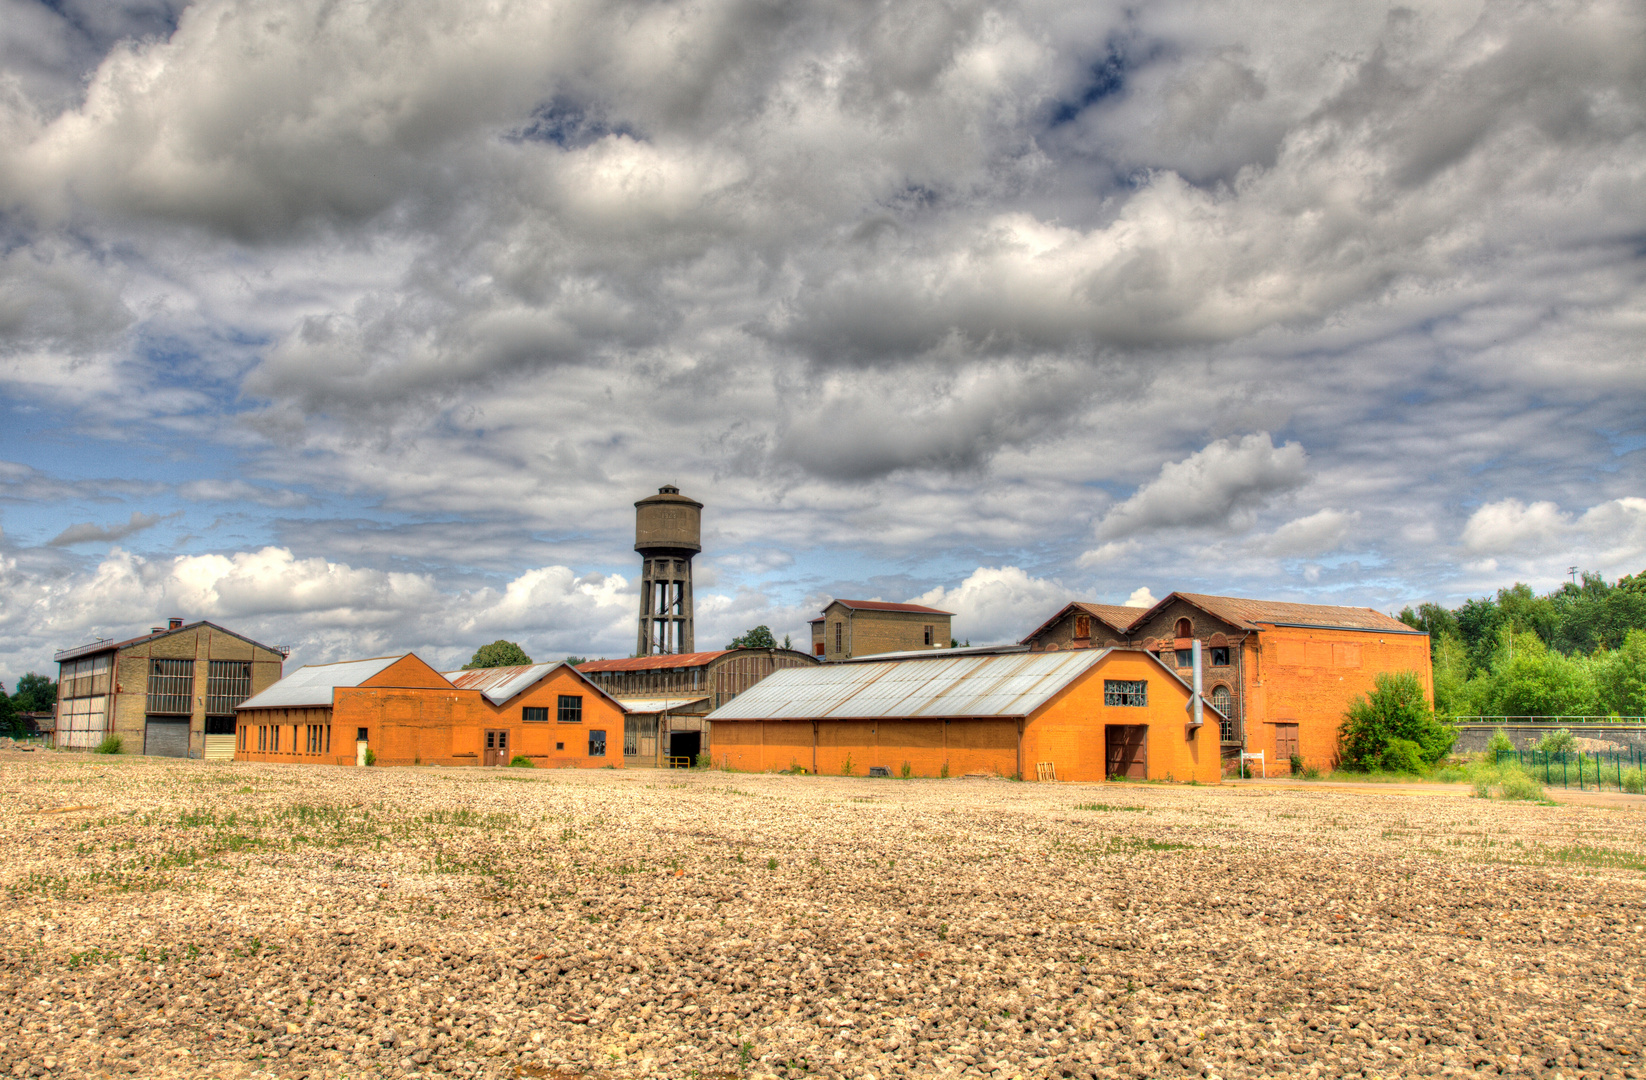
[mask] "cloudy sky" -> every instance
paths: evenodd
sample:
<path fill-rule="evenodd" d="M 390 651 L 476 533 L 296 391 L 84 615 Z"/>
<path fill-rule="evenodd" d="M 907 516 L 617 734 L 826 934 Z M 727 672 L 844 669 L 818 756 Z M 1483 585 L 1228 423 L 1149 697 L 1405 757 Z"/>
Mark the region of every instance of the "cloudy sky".
<path fill-rule="evenodd" d="M 632 501 L 670 482 L 708 504 L 698 576 L 700 648 L 759 623 L 796 636 L 829 595 L 938 603 L 973 642 L 1019 637 L 1068 598 L 1115 602 L 1182 589 L 1397 608 L 1425 598 L 1454 603 L 1519 579 L 1550 588 L 1574 565 L 1613 576 L 1646 566 L 1646 8 L 1632 2 L 1299 3 L 667 0 L 202 0 L 0 0 L 0 680 L 46 668 L 53 650 L 142 631 L 166 615 L 214 619 L 311 662 L 413 649 L 443 664 L 503 636 L 539 657 L 628 654 L 635 612 Z"/>

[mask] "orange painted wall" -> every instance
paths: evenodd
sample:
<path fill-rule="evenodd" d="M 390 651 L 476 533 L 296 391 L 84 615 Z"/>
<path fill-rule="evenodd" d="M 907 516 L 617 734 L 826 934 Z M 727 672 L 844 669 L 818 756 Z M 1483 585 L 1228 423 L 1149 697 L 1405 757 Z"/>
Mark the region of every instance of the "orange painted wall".
<path fill-rule="evenodd" d="M 1146 755 L 1148 779 L 1215 784 L 1221 779 L 1221 758 L 1215 713 L 1207 712 L 1203 727 L 1190 738 L 1191 690 L 1144 653 L 1116 650 L 1090 672 L 1037 711 L 1026 726 L 1024 740 L 1024 776 L 1034 777 L 1036 763 L 1052 762 L 1059 780 L 1098 781 L 1105 779 L 1105 728 L 1109 725 L 1148 725 Z M 1147 705 L 1142 708 L 1104 705 L 1104 682 L 1107 678 L 1148 683 Z"/>
<path fill-rule="evenodd" d="M 1026 778 L 1034 778 L 1036 762 L 1053 762 L 1060 780 L 1095 781 L 1104 780 L 1106 724 L 1148 724 L 1148 778 L 1217 783 L 1222 775 L 1214 714 L 1208 716 L 1204 729 L 1190 740 L 1189 689 L 1142 653 L 1115 652 L 1024 721 L 1021 770 Z M 950 777 L 974 773 L 1010 776 L 1018 773 L 1018 720 L 989 718 L 907 719 L 884 718 L 875 720 L 818 720 L 815 768 L 819 773 L 841 776 L 849 753 L 854 775 L 867 775 L 870 766 L 886 767 L 895 777 L 907 761 L 914 776 L 938 777 L 946 766 Z M 813 721 L 713 721 L 713 755 L 716 765 L 744 771 L 779 771 L 796 764 L 813 772 Z M 1149 685 L 1149 705 L 1142 708 L 1104 706 L 1103 679 L 1145 680 Z"/>
<path fill-rule="evenodd" d="M 1415 670 L 1432 703 L 1433 685 L 1428 635 L 1276 627 L 1263 629 L 1247 652 L 1247 751 L 1264 751 L 1273 776 L 1276 759 L 1276 723 L 1297 723 L 1300 749 L 1305 765 L 1328 769 L 1337 762 L 1338 730 L 1347 707 L 1356 696 L 1373 690 L 1376 673 Z M 1281 760 L 1278 765 L 1283 772 L 1288 764 Z"/>
<path fill-rule="evenodd" d="M 240 710 L 238 724 L 246 732 L 237 741 L 236 760 L 288 763 L 354 765 L 356 758 L 356 732 L 363 727 L 378 765 L 481 765 L 486 730 L 509 731 L 509 758 L 522 753 L 540 767 L 622 768 L 623 714 L 618 706 L 568 669 L 559 669 L 501 707 L 486 700 L 478 690 L 459 690 L 415 657 L 410 655 L 358 687 L 337 687 L 332 708 Z M 563 693 L 583 696 L 583 722 L 561 725 L 557 719 L 558 696 Z M 306 724 L 323 722 L 330 724 L 330 753 L 308 753 Z M 281 725 L 280 752 L 258 752 L 257 727 Z M 590 730 L 606 732 L 606 756 L 594 758 L 588 754 Z M 548 722 L 524 722 L 523 709 L 528 705 L 549 708 Z"/>

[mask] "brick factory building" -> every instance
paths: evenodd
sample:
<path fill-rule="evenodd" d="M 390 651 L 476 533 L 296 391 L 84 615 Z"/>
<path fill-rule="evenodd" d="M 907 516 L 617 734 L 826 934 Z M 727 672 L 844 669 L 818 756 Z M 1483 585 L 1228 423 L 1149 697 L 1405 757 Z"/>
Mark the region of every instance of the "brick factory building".
<path fill-rule="evenodd" d="M 789 668 L 816 666 L 817 659 L 795 650 L 741 648 L 724 650 L 589 661 L 578 666 L 578 671 L 622 704 L 625 711 L 623 750 L 625 763 L 633 767 L 683 767 L 710 750 L 711 729 L 705 717 L 714 709 L 736 697 L 773 672 Z"/>
<path fill-rule="evenodd" d="M 518 754 L 540 767 L 621 767 L 623 758 L 616 743 L 623 729 L 623 707 L 569 665 L 557 663 L 439 673 L 414 654 L 306 667 L 240 705 L 234 758 L 251 761 L 345 765 L 366 764 L 368 749 L 378 765 L 505 766 Z"/>
<path fill-rule="evenodd" d="M 1143 648 L 1179 670 L 1188 670 L 1194 640 L 1202 644 L 1206 698 L 1224 714 L 1220 739 L 1224 755 L 1233 762 L 1242 751 L 1263 754 L 1266 767 L 1285 766 L 1294 754 L 1307 766 L 1329 769 L 1336 763 L 1339 725 L 1351 700 L 1372 689 L 1378 672 L 1414 671 L 1432 698 L 1432 673 L 1428 635 L 1374 609 L 1269 601 L 1175 592 L 1148 609 L 1071 602 L 1022 641 L 1036 652 L 1132 646 Z"/>
<path fill-rule="evenodd" d="M 211 622 L 201 621 L 185 625 L 182 618 L 169 618 L 167 625 L 124 641 L 101 641 L 55 653 L 53 660 L 59 664 L 57 712 L 54 745 L 67 748 L 93 748 L 109 735 L 120 736 L 125 753 L 228 760 L 234 753 L 235 711 L 245 699 L 279 682 L 287 650 L 259 643 Z"/>
<path fill-rule="evenodd" d="M 813 654 L 825 660 L 835 661 L 876 654 L 924 649 L 944 649 L 952 646 L 951 625 L 952 613 L 916 604 L 836 599 L 826 606 L 819 617 L 810 621 Z"/>
<path fill-rule="evenodd" d="M 799 767 L 813 773 L 900 776 L 906 764 L 913 776 L 931 777 L 979 774 L 1096 782 L 1117 775 L 1132 778 L 1216 783 L 1221 777 L 1216 710 L 1205 709 L 1205 724 L 1196 727 L 1192 688 L 1156 656 L 1141 650 L 1115 648 L 1050 655 L 1019 650 L 953 650 L 941 656 L 905 655 L 776 672 L 708 717 L 715 729 L 714 763 L 732 769 L 765 772 Z"/>

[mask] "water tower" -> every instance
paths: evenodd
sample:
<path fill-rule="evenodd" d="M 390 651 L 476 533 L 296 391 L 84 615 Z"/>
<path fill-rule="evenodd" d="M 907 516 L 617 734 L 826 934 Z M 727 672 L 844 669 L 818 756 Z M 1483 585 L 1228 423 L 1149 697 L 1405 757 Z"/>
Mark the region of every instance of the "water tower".
<path fill-rule="evenodd" d="M 643 557 L 637 655 L 691 653 L 694 649 L 694 628 L 692 603 L 691 560 L 701 549 L 701 503 L 680 494 L 678 487 L 662 486 L 657 494 L 634 503 L 637 509 L 635 550 Z"/>

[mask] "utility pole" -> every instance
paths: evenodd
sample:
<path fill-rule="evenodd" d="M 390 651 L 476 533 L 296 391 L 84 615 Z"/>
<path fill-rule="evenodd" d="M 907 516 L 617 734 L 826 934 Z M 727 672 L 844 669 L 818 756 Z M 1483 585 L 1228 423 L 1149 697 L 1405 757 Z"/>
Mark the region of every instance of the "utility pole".
<path fill-rule="evenodd" d="M 1578 567 L 1574 565 L 1570 567 L 1568 572 L 1575 587 L 1577 581 Z"/>

